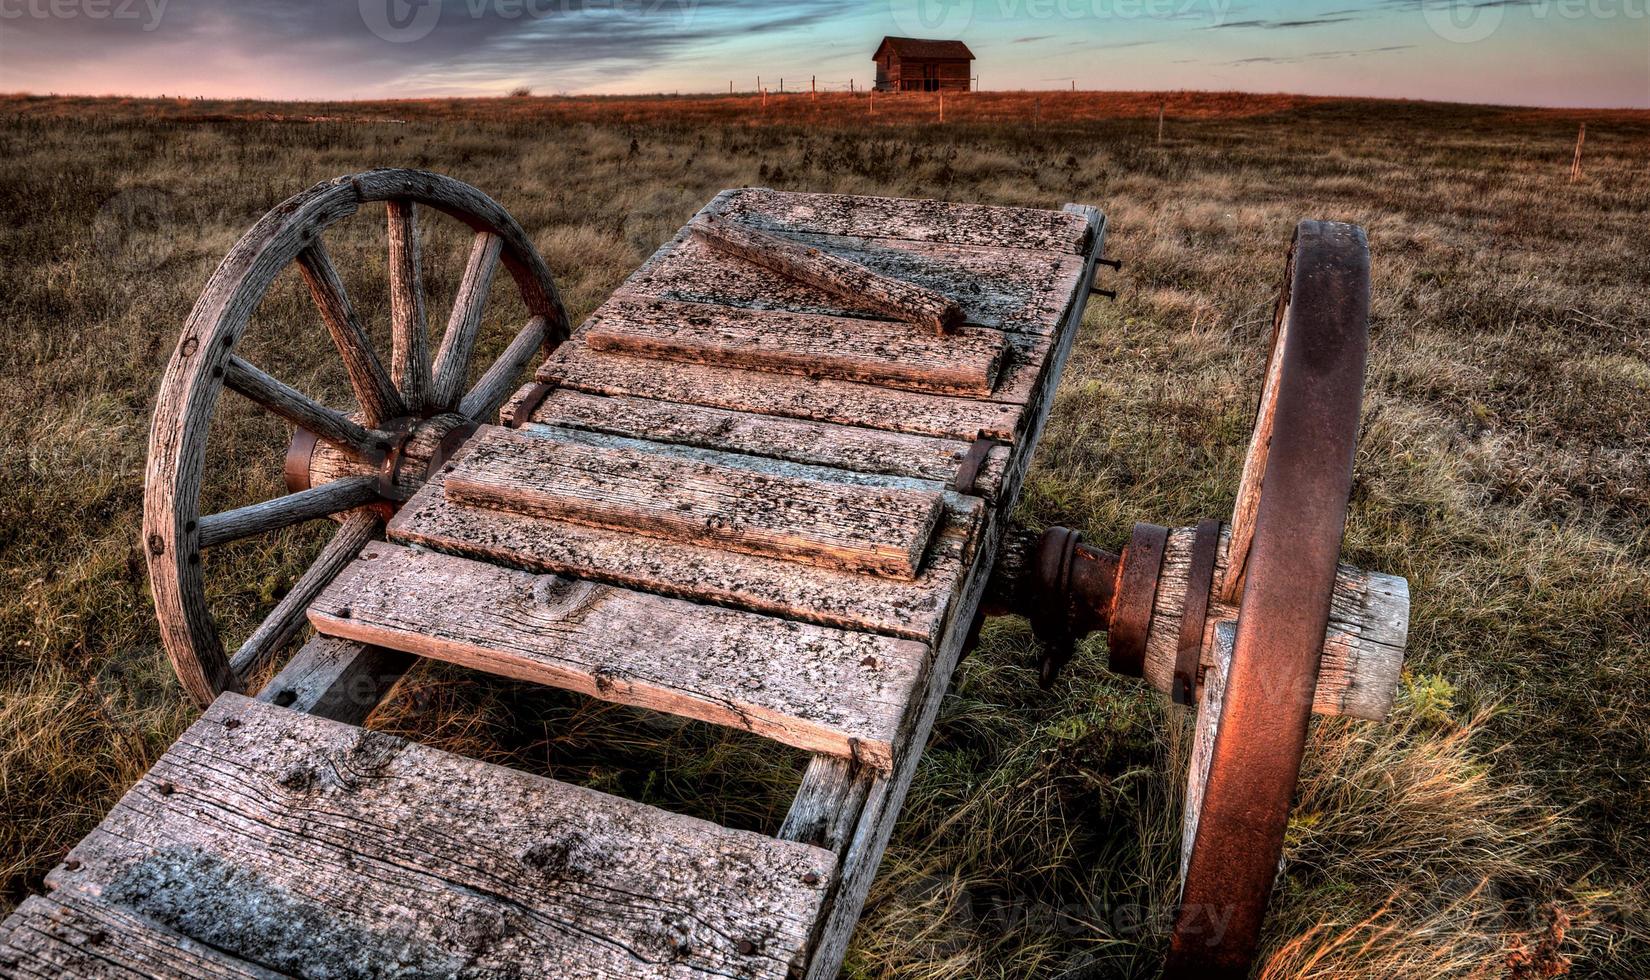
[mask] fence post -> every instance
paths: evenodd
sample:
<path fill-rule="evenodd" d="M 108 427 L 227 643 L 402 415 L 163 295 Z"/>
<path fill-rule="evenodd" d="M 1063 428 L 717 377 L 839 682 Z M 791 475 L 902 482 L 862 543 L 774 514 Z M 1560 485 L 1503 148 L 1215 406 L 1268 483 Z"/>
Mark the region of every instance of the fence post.
<path fill-rule="evenodd" d="M 1580 126 L 1575 147 L 1570 180 L 1573 183 L 1580 179 L 1582 171 L 1582 155 L 1585 136 L 1585 125 L 1583 121 Z"/>
<path fill-rule="evenodd" d="M 939 93 L 938 100 L 939 122 L 943 124 L 944 120 L 944 98 L 943 89 Z"/>

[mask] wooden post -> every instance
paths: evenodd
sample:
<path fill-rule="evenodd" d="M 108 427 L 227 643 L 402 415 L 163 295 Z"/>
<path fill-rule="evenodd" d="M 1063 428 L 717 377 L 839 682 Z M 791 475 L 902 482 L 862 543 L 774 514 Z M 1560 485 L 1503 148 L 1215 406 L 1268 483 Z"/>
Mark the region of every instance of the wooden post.
<path fill-rule="evenodd" d="M 1071 91 L 1075 92 L 1075 79 L 1071 79 Z"/>
<path fill-rule="evenodd" d="M 765 109 L 767 106 L 767 91 L 765 88 L 761 90 L 762 106 Z"/>
<path fill-rule="evenodd" d="M 1040 129 L 1040 97 L 1038 98 L 1034 98 L 1034 130 Z"/>
<path fill-rule="evenodd" d="M 1166 105 L 1166 99 L 1160 105 L 1158 121 L 1157 143 L 1160 147 L 1163 138 L 1164 116 Z"/>
<path fill-rule="evenodd" d="M 810 76 L 810 97 L 813 101 L 817 99 L 817 88 L 816 86 L 817 76 Z"/>
<path fill-rule="evenodd" d="M 938 106 L 939 122 L 943 124 L 944 120 L 944 99 L 943 90 L 939 92 L 938 101 Z"/>
<path fill-rule="evenodd" d="M 1580 126 L 1574 152 L 1570 181 L 1574 183 L 1580 178 L 1582 171 L 1582 156 L 1585 137 L 1585 125 L 1583 121 Z"/>
<path fill-rule="evenodd" d="M 730 78 L 729 85 L 729 94 L 732 95 L 733 93 L 733 82 Z"/>

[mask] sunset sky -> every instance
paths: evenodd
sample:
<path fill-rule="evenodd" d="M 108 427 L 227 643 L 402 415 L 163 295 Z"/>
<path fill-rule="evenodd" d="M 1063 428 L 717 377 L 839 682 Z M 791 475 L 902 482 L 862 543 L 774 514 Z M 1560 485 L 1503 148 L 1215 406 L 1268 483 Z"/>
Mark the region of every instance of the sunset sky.
<path fill-rule="evenodd" d="M 759 74 L 766 86 L 796 88 L 816 74 L 823 89 L 843 89 L 871 78 L 870 52 L 884 34 L 964 39 L 974 51 L 982 88 L 996 89 L 1155 89 L 1177 88 L 1363 95 L 1559 106 L 1650 107 L 1650 0 L 1336 0 L 1288 4 L 1266 0 L 812 0 L 787 3 L 723 0 L 0 0 L 0 91 L 334 99 L 501 94 L 521 84 L 543 94 L 681 92 L 752 90 Z"/>

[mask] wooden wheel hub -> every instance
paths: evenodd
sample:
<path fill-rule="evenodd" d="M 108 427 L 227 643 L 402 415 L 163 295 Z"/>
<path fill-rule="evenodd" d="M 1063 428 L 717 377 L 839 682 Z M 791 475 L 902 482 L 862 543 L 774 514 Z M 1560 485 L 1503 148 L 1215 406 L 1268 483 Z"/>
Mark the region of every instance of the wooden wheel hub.
<path fill-rule="evenodd" d="M 363 460 L 339 450 L 305 428 L 296 428 L 285 455 L 283 473 L 289 493 L 297 493 L 353 476 L 373 477 L 381 502 L 372 505 L 388 518 L 400 503 L 410 498 L 458 449 L 478 428 L 478 422 L 456 412 L 448 412 L 425 418 L 408 416 L 386 422 L 381 428 L 393 436 L 379 461 Z"/>

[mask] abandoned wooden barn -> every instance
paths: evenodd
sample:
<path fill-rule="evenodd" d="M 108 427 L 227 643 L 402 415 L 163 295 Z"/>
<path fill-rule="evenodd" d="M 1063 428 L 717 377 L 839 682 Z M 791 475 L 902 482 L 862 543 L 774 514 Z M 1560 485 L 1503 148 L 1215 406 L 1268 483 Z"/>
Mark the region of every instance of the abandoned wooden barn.
<path fill-rule="evenodd" d="M 890 36 L 883 38 L 874 55 L 876 66 L 876 90 L 881 91 L 969 91 L 971 87 L 973 54 L 963 42 L 954 40 L 934 40 Z"/>

